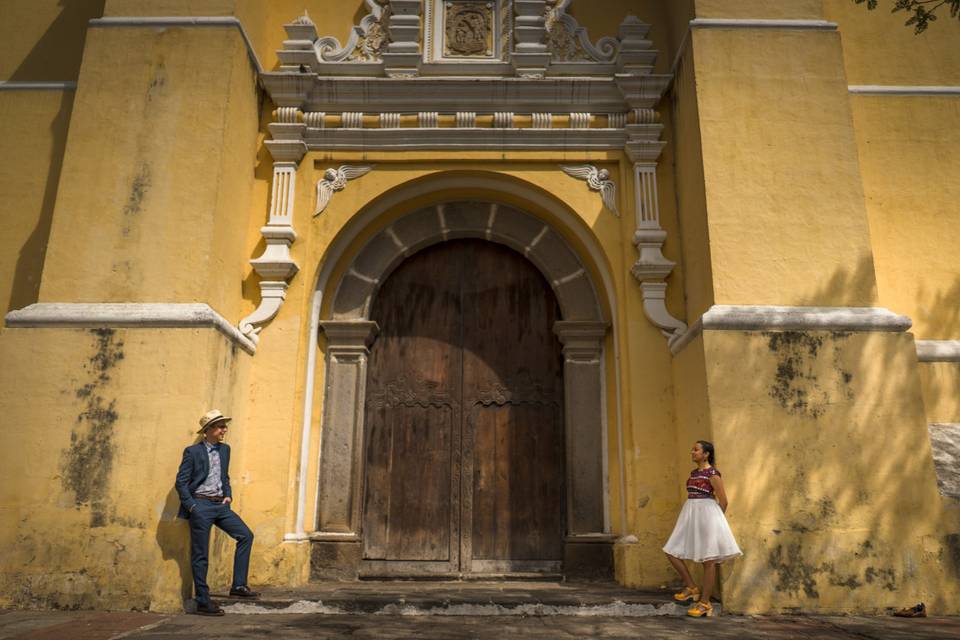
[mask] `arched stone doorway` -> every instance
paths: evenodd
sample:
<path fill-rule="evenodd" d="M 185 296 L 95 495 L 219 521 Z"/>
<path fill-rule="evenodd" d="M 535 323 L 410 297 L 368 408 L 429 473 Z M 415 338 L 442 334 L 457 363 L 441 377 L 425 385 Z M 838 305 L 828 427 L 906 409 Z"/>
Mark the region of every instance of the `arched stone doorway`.
<path fill-rule="evenodd" d="M 564 532 L 559 566 L 568 574 L 609 572 L 612 562 L 609 533 L 606 529 L 604 460 L 603 345 L 607 328 L 589 274 L 562 236 L 539 219 L 502 204 L 474 201 L 442 203 L 411 213 L 376 233 L 354 258 L 340 282 L 331 305 L 331 319 L 319 322 L 327 338 L 327 366 L 319 480 L 317 531 L 311 535 L 314 542 L 314 575 L 344 577 L 360 574 L 366 561 L 375 560 L 365 548 L 364 525 L 372 526 L 364 511 L 364 486 L 369 480 L 364 443 L 369 441 L 364 422 L 367 416 L 369 349 L 381 329 L 371 315 L 380 288 L 402 261 L 428 246 L 456 239 L 475 238 L 505 245 L 534 264 L 555 294 L 561 317 L 551 328 L 563 346 L 563 441 L 565 478 L 562 487 Z M 474 565 L 464 562 L 460 547 L 456 569 L 448 558 L 425 572 L 472 571 Z M 372 573 L 395 573 L 382 563 L 366 562 Z M 501 565 L 479 565 L 502 573 L 523 565 L 506 563 Z M 410 565 L 397 572 L 415 574 L 427 564 Z"/>

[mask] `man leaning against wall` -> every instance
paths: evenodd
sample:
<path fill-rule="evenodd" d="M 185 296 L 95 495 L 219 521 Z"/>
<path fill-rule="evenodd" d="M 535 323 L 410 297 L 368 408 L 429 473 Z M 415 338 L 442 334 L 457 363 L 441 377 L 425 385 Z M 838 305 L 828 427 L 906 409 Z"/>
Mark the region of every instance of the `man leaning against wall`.
<path fill-rule="evenodd" d="M 248 587 L 247 579 L 251 550 L 254 537 L 252 532 L 231 508 L 232 498 L 229 476 L 230 446 L 223 442 L 231 419 L 217 410 L 210 410 L 200 418 L 200 442 L 186 448 L 176 478 L 175 485 L 181 504 L 178 516 L 189 520 L 191 540 L 191 564 L 198 614 L 221 616 L 224 612 L 217 604 L 211 601 L 207 581 L 209 540 L 211 527 L 217 526 L 237 542 L 234 558 L 233 578 L 230 596 L 240 598 L 255 598 L 259 595 Z"/>

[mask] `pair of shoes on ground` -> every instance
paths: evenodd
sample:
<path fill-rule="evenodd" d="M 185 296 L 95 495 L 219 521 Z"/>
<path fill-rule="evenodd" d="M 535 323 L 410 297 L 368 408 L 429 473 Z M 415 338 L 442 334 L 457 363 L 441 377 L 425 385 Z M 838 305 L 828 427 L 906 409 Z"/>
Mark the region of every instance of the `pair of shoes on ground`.
<path fill-rule="evenodd" d="M 674 601 L 680 604 L 689 604 L 699 599 L 701 593 L 699 588 L 695 587 L 685 587 L 684 589 L 673 596 Z"/>
<path fill-rule="evenodd" d="M 713 617 L 715 613 L 712 605 L 708 602 L 698 600 L 687 612 L 687 616 L 696 618 L 709 617 Z"/>
<path fill-rule="evenodd" d="M 901 609 L 894 612 L 893 615 L 897 617 L 926 617 L 926 609 L 924 603 L 921 602 L 914 606 Z"/>
<path fill-rule="evenodd" d="M 675 602 L 679 604 L 694 604 L 691 608 L 687 610 L 687 615 L 691 617 L 711 617 L 715 614 L 711 604 L 700 599 L 701 593 L 698 587 L 685 587 L 684 589 L 673 596 Z"/>
<path fill-rule="evenodd" d="M 225 611 L 212 601 L 204 603 L 197 602 L 197 615 L 216 616 L 223 616 Z M 249 599 L 255 599 L 259 597 L 259 593 L 252 590 L 246 585 L 232 588 L 230 589 L 229 596 L 234 598 Z"/>

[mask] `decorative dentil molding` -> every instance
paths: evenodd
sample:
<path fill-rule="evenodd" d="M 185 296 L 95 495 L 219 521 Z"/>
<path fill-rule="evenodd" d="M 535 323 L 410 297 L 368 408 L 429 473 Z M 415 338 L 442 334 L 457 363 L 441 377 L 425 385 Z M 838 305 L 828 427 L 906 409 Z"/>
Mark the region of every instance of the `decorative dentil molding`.
<path fill-rule="evenodd" d="M 288 282 L 300 269 L 292 258 L 289 250 L 296 237 L 292 222 L 296 175 L 298 161 L 282 160 L 274 162 L 270 215 L 267 224 L 260 230 L 266 245 L 264 253 L 249 262 L 262 279 L 260 283 L 261 300 L 256 310 L 241 320 L 239 326 L 241 333 L 255 344 L 259 341 L 259 334 L 264 325 L 275 317 L 284 302 Z M 280 114 L 281 118 L 289 118 L 291 114 Z"/>
<path fill-rule="evenodd" d="M 316 207 L 313 215 L 317 216 L 325 210 L 335 192 L 343 190 L 346 186 L 348 181 L 363 176 L 371 170 L 372 166 L 341 165 L 338 169 L 328 168 L 324 173 L 324 177 L 317 182 Z"/>
<path fill-rule="evenodd" d="M 608 169 L 600 169 L 592 165 L 575 165 L 571 166 L 561 165 L 561 169 L 569 176 L 585 181 L 590 189 L 600 193 L 603 204 L 619 218 L 619 212 L 617 204 L 617 195 L 616 184 L 610 177 Z"/>

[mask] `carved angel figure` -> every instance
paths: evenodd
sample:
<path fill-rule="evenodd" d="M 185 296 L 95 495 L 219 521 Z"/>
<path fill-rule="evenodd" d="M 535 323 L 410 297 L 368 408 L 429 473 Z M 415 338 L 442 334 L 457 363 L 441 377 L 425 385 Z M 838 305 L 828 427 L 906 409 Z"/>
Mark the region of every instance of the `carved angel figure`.
<path fill-rule="evenodd" d="M 599 191 L 604 205 L 619 218 L 619 212 L 617 206 L 616 184 L 610 179 L 610 174 L 608 170 L 604 169 L 599 169 L 592 165 L 579 165 L 575 166 L 561 166 L 562 170 L 567 174 L 578 179 L 585 180 L 591 190 Z"/>
<path fill-rule="evenodd" d="M 328 205 L 335 191 L 342 191 L 346 186 L 348 181 L 363 176 L 373 168 L 370 166 L 343 165 L 336 169 L 330 168 L 325 171 L 324 176 L 317 184 L 317 202 L 314 216 L 318 215 L 323 212 Z"/>

